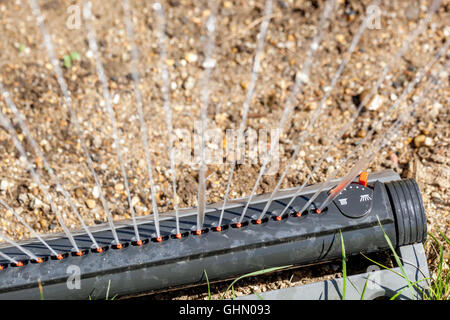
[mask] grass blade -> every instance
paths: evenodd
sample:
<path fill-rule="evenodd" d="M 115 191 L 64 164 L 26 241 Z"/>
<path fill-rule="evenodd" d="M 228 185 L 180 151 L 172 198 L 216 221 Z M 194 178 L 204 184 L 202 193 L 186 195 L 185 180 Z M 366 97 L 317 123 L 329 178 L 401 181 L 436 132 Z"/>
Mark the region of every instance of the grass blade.
<path fill-rule="evenodd" d="M 396 252 L 389 237 L 388 237 L 383 228 L 380 220 L 378 216 L 377 217 L 379 225 L 388 244 L 393 254 L 397 264 L 400 270 L 403 275 L 405 280 L 406 280 L 411 291 L 412 297 L 414 297 L 414 290 L 411 282 L 407 276 L 399 257 Z"/>
<path fill-rule="evenodd" d="M 223 294 L 221 298 L 222 301 L 224 299 L 227 292 L 233 287 L 236 282 L 244 278 L 249 277 L 260 275 L 271 272 L 276 271 L 290 267 L 292 266 L 290 265 L 286 266 L 276 267 L 274 267 L 261 270 L 254 272 L 249 273 L 235 279 L 227 288 Z"/>
<path fill-rule="evenodd" d="M 107 292 L 106 293 L 106 298 L 104 299 L 108 300 L 109 298 L 109 294 L 111 281 L 110 279 L 108 282 Z"/>
<path fill-rule="evenodd" d="M 342 300 L 345 300 L 346 294 L 347 279 L 346 260 L 345 247 L 343 237 L 341 230 L 340 231 L 341 244 L 342 252 L 342 259 L 343 285 L 343 291 Z"/>
<path fill-rule="evenodd" d="M 264 300 L 262 296 L 256 292 L 253 293 L 259 298 L 257 299 Z"/>
<path fill-rule="evenodd" d="M 404 290 L 408 289 L 406 288 L 403 289 L 399 291 L 393 296 L 389 299 L 391 300 L 395 300 L 398 296 L 402 294 Z M 428 279 L 424 278 L 412 283 L 412 285 L 416 286 L 419 282 L 426 280 Z"/>
<path fill-rule="evenodd" d="M 449 285 L 450 277 L 450 273 L 447 273 L 444 277 L 443 273 L 444 273 L 443 269 L 444 263 L 444 246 L 433 234 L 429 233 L 429 235 L 439 248 L 439 260 L 437 274 L 435 279 L 430 286 L 428 294 L 425 295 L 426 298 L 430 300 L 445 300 L 449 299 L 449 292 L 450 288 Z M 448 239 L 439 229 L 440 234 L 448 244 Z"/>
<path fill-rule="evenodd" d="M 450 239 L 448 239 L 448 238 L 438 227 L 438 231 L 443 238 L 446 242 L 449 246 L 450 244 Z"/>
<path fill-rule="evenodd" d="M 206 278 L 208 291 L 208 300 L 212 300 L 210 287 L 210 283 L 208 278 L 206 270 L 204 270 L 204 274 Z"/>
<path fill-rule="evenodd" d="M 365 282 L 362 293 L 360 299 L 360 300 L 364 300 L 364 296 L 367 288 L 368 282 L 370 276 L 368 275 Z"/>
<path fill-rule="evenodd" d="M 38 283 L 40 294 L 40 300 L 44 300 L 43 287 L 40 279 L 38 279 Z"/>

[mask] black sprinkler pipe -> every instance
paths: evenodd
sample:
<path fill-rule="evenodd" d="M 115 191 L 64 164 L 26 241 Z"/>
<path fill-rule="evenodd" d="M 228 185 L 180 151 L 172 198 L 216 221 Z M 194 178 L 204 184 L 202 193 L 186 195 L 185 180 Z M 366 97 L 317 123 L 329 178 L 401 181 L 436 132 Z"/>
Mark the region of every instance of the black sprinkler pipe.
<path fill-rule="evenodd" d="M 3 269 L 0 273 L 0 299 L 40 299 L 39 280 L 42 286 L 44 299 L 75 299 L 104 298 L 108 287 L 111 293 L 121 295 L 131 294 L 194 284 L 205 281 L 204 270 L 211 281 L 231 278 L 250 272 L 277 266 L 309 264 L 341 258 L 341 232 L 343 237 L 347 255 L 373 252 L 387 249 L 388 245 L 380 225 L 396 247 L 424 241 L 426 237 L 426 218 L 420 192 L 416 182 L 411 179 L 401 180 L 392 170 L 370 175 L 367 187 L 357 182 L 352 183 L 320 214 L 316 210 L 336 183 L 332 181 L 306 212 L 298 212 L 318 188 L 314 185 L 308 186 L 296 199 L 283 217 L 277 218 L 297 189 L 283 190 L 272 203 L 263 221 L 256 221 L 268 199 L 267 195 L 257 196 L 250 206 L 240 228 L 236 224 L 245 205 L 245 199 L 233 200 L 226 209 L 221 232 L 216 230 L 221 208 L 220 204 L 210 206 L 206 214 L 204 228 L 199 236 L 196 232 L 196 213 L 193 208 L 181 214 L 180 223 L 183 234 L 180 240 L 175 234 L 175 221 L 173 216 L 164 217 L 161 222 L 163 241 L 157 242 L 153 221 L 147 217 L 139 220 L 139 231 L 144 244 L 138 246 L 133 239 L 133 227 L 127 223 L 116 226 L 123 249 L 118 249 L 112 244 L 113 236 L 104 225 L 92 231 L 94 236 L 103 249 L 101 253 L 95 252 L 86 234 L 78 233 L 75 238 L 83 252 L 82 256 L 71 253 L 71 245 L 64 236 L 48 238 L 47 242 L 55 251 L 66 253 L 63 260 L 52 258 L 45 247 L 36 240 L 21 244 L 45 260 L 42 264 L 33 262 L 15 248 L 3 247 L 1 251 L 22 262 L 25 266 L 19 267 L 5 261 L 0 261 Z"/>

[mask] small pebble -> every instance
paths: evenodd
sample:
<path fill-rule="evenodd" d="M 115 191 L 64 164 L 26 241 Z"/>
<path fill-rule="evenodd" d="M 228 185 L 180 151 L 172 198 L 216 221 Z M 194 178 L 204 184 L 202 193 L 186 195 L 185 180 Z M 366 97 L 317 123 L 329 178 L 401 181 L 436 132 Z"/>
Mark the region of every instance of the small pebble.
<path fill-rule="evenodd" d="M 37 157 L 35 160 L 35 161 L 37 168 L 41 168 L 39 169 L 43 168 L 44 164 L 43 165 L 43 161 L 41 157 Z"/>
<path fill-rule="evenodd" d="M 175 60 L 171 59 L 166 59 L 166 62 L 167 66 L 171 67 L 172 66 L 175 64 Z"/>
<path fill-rule="evenodd" d="M 48 221 L 46 219 L 42 218 L 39 222 L 41 227 L 43 230 L 47 230 L 49 226 Z"/>
<path fill-rule="evenodd" d="M 86 206 L 90 209 L 91 209 L 95 208 L 96 204 L 96 201 L 92 199 L 89 199 L 85 201 Z"/>
<path fill-rule="evenodd" d="M 17 199 L 19 203 L 19 204 L 24 205 L 26 205 L 29 199 L 27 195 L 28 194 L 23 193 L 19 194 L 19 195 Z"/>
<path fill-rule="evenodd" d="M 372 111 L 378 110 L 381 106 L 383 103 L 384 98 L 381 96 L 377 94 L 376 94 L 368 105 L 368 109 Z"/>
<path fill-rule="evenodd" d="M 94 186 L 92 190 L 92 196 L 95 198 L 93 199 L 98 199 L 100 195 L 100 188 L 98 186 Z"/>
<path fill-rule="evenodd" d="M 83 196 L 83 188 L 76 188 L 75 193 L 76 197 L 78 198 L 82 198 Z"/>
<path fill-rule="evenodd" d="M 134 196 L 131 201 L 131 204 L 134 208 L 138 203 L 139 205 L 140 201 L 139 197 L 135 196 Z"/>
<path fill-rule="evenodd" d="M 421 135 L 416 136 L 414 139 L 414 145 L 417 149 L 418 148 L 423 145 L 426 139 L 426 136 L 421 134 Z"/>
<path fill-rule="evenodd" d="M 343 34 L 339 34 L 335 36 L 336 41 L 340 43 L 340 44 L 344 44 L 345 42 L 345 36 Z"/>
<path fill-rule="evenodd" d="M 8 185 L 9 185 L 7 180 L 1 180 L 0 185 L 0 191 L 6 191 L 8 189 Z"/>
<path fill-rule="evenodd" d="M 43 202 L 39 199 L 35 197 L 36 198 L 34 198 L 30 201 L 29 208 L 32 210 L 38 209 L 43 207 Z"/>
<path fill-rule="evenodd" d="M 148 210 L 148 208 L 144 206 L 137 205 L 136 204 L 135 209 L 138 214 L 147 214 Z"/>
<path fill-rule="evenodd" d="M 439 193 L 437 192 L 432 192 L 431 194 L 431 198 L 433 202 L 440 204 L 442 201 L 442 199 Z"/>
<path fill-rule="evenodd" d="M 308 75 L 300 71 L 301 72 L 297 72 L 296 77 L 297 78 L 299 78 L 302 82 L 306 84 L 307 82 L 308 84 L 309 79 Z"/>
<path fill-rule="evenodd" d="M 426 137 L 424 143 L 424 145 L 429 147 L 433 145 L 433 139 L 430 137 Z"/>
<path fill-rule="evenodd" d="M 198 58 L 197 54 L 194 52 L 190 52 L 185 55 L 185 60 L 190 63 L 194 63 L 197 62 Z"/>
<path fill-rule="evenodd" d="M 210 59 L 206 59 L 203 63 L 202 67 L 205 69 L 214 68 L 216 64 L 216 60 L 212 58 L 208 58 Z"/>
<path fill-rule="evenodd" d="M 116 104 L 118 104 L 120 100 L 120 96 L 119 94 L 115 94 L 113 99 L 113 103 Z"/>
<path fill-rule="evenodd" d="M 376 111 L 382 105 L 383 101 L 383 97 L 377 94 L 373 94 L 371 89 L 366 89 L 361 92 L 359 96 L 360 100 L 360 103 L 364 103 L 368 110 L 372 111 Z"/>
<path fill-rule="evenodd" d="M 184 83 L 183 85 L 184 89 L 189 90 L 193 89 L 195 84 L 195 81 L 193 77 L 188 77 Z"/>
<path fill-rule="evenodd" d="M 233 4 L 231 1 L 224 1 L 223 6 L 224 8 L 228 9 L 232 8 Z"/>
<path fill-rule="evenodd" d="M 94 147 L 98 149 L 99 148 L 102 146 L 102 140 L 100 136 L 96 135 L 95 137 L 94 135 L 93 143 Z"/>
<path fill-rule="evenodd" d="M 363 129 L 359 129 L 361 130 L 358 130 L 357 135 L 357 137 L 362 138 L 366 137 L 367 133 L 367 131 Z"/>

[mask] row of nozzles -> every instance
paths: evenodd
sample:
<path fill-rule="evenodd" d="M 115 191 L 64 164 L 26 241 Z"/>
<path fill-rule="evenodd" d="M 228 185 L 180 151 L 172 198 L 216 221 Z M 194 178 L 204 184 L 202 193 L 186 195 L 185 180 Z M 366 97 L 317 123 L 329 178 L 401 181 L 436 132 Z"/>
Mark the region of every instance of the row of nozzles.
<path fill-rule="evenodd" d="M 10 267 L 22 267 L 30 263 L 37 264 L 52 260 L 57 261 L 62 260 L 70 255 L 76 257 L 81 257 L 91 253 L 100 254 L 110 249 L 121 250 L 129 246 L 143 246 L 152 242 L 154 243 L 158 243 L 172 239 L 179 240 L 187 237 L 191 235 L 194 236 L 200 236 L 212 232 L 224 232 L 231 227 L 235 229 L 242 229 L 249 225 L 249 223 L 256 225 L 261 225 L 267 223 L 270 219 L 278 222 L 291 218 L 289 217 L 296 218 L 304 217 L 310 214 L 323 214 L 326 210 L 320 213 L 319 213 L 312 209 L 303 213 L 299 212 L 293 212 L 289 214 L 279 215 L 275 215 L 261 219 L 253 219 L 249 221 L 238 222 L 229 224 L 224 224 L 219 227 L 208 227 L 201 230 L 197 230 L 151 238 L 138 241 L 122 242 L 118 244 L 112 243 L 108 246 L 102 246 L 98 248 L 93 248 L 89 250 L 72 251 L 69 253 L 61 253 L 56 256 L 39 257 L 38 260 L 29 259 L 17 261 L 18 263 L 0 264 L 0 271 Z"/>

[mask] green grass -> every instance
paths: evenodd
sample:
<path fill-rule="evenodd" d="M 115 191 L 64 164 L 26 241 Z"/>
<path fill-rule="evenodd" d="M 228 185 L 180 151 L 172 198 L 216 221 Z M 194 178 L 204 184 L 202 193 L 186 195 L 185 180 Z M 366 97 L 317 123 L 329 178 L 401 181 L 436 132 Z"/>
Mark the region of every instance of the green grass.
<path fill-rule="evenodd" d="M 108 283 L 107 290 L 105 296 L 105 300 L 115 300 L 118 296 L 117 294 L 110 298 L 110 292 L 111 280 L 109 280 Z M 92 294 L 90 294 L 88 298 L 90 300 L 94 300 L 96 299 L 92 297 Z M 91 292 L 92 292 L 95 290 L 93 289 Z"/>
<path fill-rule="evenodd" d="M 208 291 L 208 300 L 212 300 L 211 292 L 210 288 L 210 284 L 207 274 L 206 270 L 204 270 L 204 274 L 206 278 Z"/>
<path fill-rule="evenodd" d="M 440 235 L 444 239 L 445 243 L 440 242 L 435 235 L 429 233 L 429 235 L 439 249 L 439 257 L 437 275 L 435 279 L 425 278 L 415 282 L 411 281 L 404 270 L 401 260 L 393 246 L 391 241 L 385 232 L 379 220 L 379 224 L 385 238 L 394 257 L 396 263 L 400 270 L 400 273 L 373 260 L 363 254 L 364 257 L 373 263 L 384 269 L 386 269 L 402 277 L 407 281 L 408 287 L 398 292 L 391 297 L 391 300 L 394 300 L 400 296 L 406 289 L 410 290 L 413 296 L 417 296 L 425 300 L 450 300 L 450 273 L 448 270 L 444 271 L 444 253 L 450 246 L 450 242 L 443 232 L 439 230 Z M 423 281 L 427 281 L 429 285 L 427 290 L 424 290 L 417 284 Z M 367 281 L 363 291 L 365 292 Z"/>
<path fill-rule="evenodd" d="M 395 301 L 407 288 L 412 294 L 412 295 L 425 300 L 450 300 L 450 272 L 445 268 L 444 253 L 449 251 L 450 245 L 450 241 L 442 231 L 437 230 L 443 241 L 439 241 L 436 235 L 429 233 L 429 235 L 434 244 L 438 248 L 439 254 L 438 252 L 439 259 L 437 269 L 437 273 L 435 279 L 425 278 L 415 282 L 412 282 L 408 277 L 404 269 L 401 259 L 394 248 L 390 239 L 385 232 L 379 220 L 379 225 L 396 263 L 400 271 L 400 273 L 382 264 L 377 262 L 362 254 L 366 259 L 382 268 L 390 271 L 404 278 L 408 285 L 407 287 L 394 294 L 390 299 Z M 349 281 L 347 274 L 347 258 L 345 252 L 345 246 L 343 237 L 340 231 L 342 252 L 342 264 L 343 286 L 342 300 L 345 300 L 346 296 L 347 284 Z M 418 284 L 423 281 L 427 281 L 429 285 L 427 290 L 423 290 Z M 367 287 L 368 279 L 367 277 L 360 299 L 363 300 Z"/>
<path fill-rule="evenodd" d="M 285 266 L 269 268 L 258 271 L 252 272 L 244 275 L 235 279 L 228 287 L 223 294 L 221 298 L 222 300 L 224 299 L 227 292 L 231 289 L 232 291 L 233 301 L 235 297 L 234 289 L 234 285 L 240 280 L 244 278 L 261 275 L 263 274 L 281 270 L 286 268 L 291 267 L 290 264 L 289 266 Z"/>
<path fill-rule="evenodd" d="M 343 289 L 342 300 L 345 300 L 346 294 L 347 280 L 347 276 L 346 259 L 345 246 L 341 230 L 340 231 L 341 244 L 342 252 L 342 265 L 343 283 Z"/>
<path fill-rule="evenodd" d="M 110 281 L 109 279 L 108 284 L 106 295 L 105 300 L 115 300 L 117 296 L 118 295 L 114 295 L 114 296 L 110 298 L 109 295 L 110 295 L 110 291 L 111 279 Z"/>
<path fill-rule="evenodd" d="M 377 217 L 379 225 L 382 231 L 386 241 L 388 244 L 390 249 L 394 256 L 396 262 L 402 274 L 404 279 L 407 281 L 410 292 L 411 290 L 411 295 L 413 296 L 415 295 L 412 282 L 411 282 L 406 273 L 403 267 L 403 265 L 400 258 L 394 248 L 390 239 L 385 232 L 378 217 Z"/>
<path fill-rule="evenodd" d="M 409 279 L 404 269 L 401 257 L 397 253 L 390 239 L 383 228 L 379 220 L 379 225 L 400 272 L 386 266 L 368 257 L 362 253 L 362 256 L 379 267 L 390 271 L 405 279 L 407 287 L 395 293 L 389 300 L 395 300 L 406 290 L 410 291 L 412 295 L 425 300 L 450 300 L 450 272 L 444 269 L 444 254 L 450 247 L 450 241 L 440 229 L 439 233 L 444 242 L 439 241 L 435 235 L 428 233 L 431 239 L 437 247 L 439 251 L 439 259 L 436 279 L 425 278 L 414 282 Z M 275 271 L 283 270 L 289 266 L 271 268 L 249 273 L 235 279 L 226 289 L 221 295 L 221 299 L 225 299 L 226 294 L 231 290 L 231 299 L 236 299 L 235 286 L 238 281 L 244 278 L 256 276 Z M 347 273 L 347 255 L 346 257 L 344 238 L 340 230 L 341 247 L 342 253 L 342 273 L 343 279 L 342 300 L 346 300 L 347 288 L 349 282 L 356 290 L 356 288 L 350 280 Z M 206 278 L 208 289 L 208 299 L 212 301 L 211 286 L 205 269 L 204 273 Z M 369 278 L 367 278 L 362 291 L 359 298 L 364 301 Z M 427 281 L 429 285 L 428 290 L 424 290 L 418 284 L 423 281 Z M 264 300 L 257 292 L 253 292 L 259 299 Z"/>
<path fill-rule="evenodd" d="M 436 278 L 432 281 L 428 292 L 425 293 L 424 298 L 426 300 L 450 300 L 450 273 L 448 270 L 444 270 L 444 253 L 449 251 L 450 241 L 441 230 L 437 230 L 443 239 L 444 243 L 438 240 L 436 236 L 430 233 L 428 234 L 433 241 L 439 250 L 439 257 L 437 273 Z"/>

